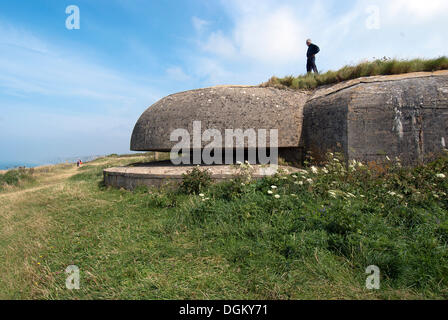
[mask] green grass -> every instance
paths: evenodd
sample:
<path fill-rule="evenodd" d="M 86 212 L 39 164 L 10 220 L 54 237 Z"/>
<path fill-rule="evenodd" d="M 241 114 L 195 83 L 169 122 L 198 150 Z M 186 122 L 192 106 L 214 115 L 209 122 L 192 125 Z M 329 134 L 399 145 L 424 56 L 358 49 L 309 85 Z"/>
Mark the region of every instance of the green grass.
<path fill-rule="evenodd" d="M 448 69 L 448 58 L 444 56 L 436 59 L 419 59 L 407 60 L 387 59 L 377 60 L 369 62 L 364 62 L 354 66 L 346 66 L 337 71 L 329 71 L 325 73 L 316 75 L 312 74 L 302 75 L 297 77 L 289 76 L 282 78 L 273 77 L 267 82 L 263 86 L 284 88 L 301 89 L 309 90 L 314 89 L 320 86 L 333 84 L 362 77 L 385 75 L 391 75 L 425 71 L 426 72 L 431 72 Z"/>
<path fill-rule="evenodd" d="M 28 185 L 34 181 L 33 173 L 34 175 L 34 169 L 18 168 L 20 169 L 9 170 L 2 174 L 0 172 L 0 192 L 4 190 L 5 188 L 16 187 L 20 185 L 26 184 Z"/>
<path fill-rule="evenodd" d="M 0 255 L 7 258 L 0 266 L 0 298 L 79 299 L 416 299 L 448 299 L 448 179 L 438 175 L 448 173 L 448 155 L 430 164 L 413 169 L 403 168 L 394 161 L 364 165 L 353 163 L 347 168 L 337 156 L 329 158 L 325 168 L 308 168 L 299 174 L 283 174 L 267 179 L 242 183 L 238 180 L 217 184 L 201 190 L 204 195 L 189 195 L 180 191 L 139 188 L 133 192 L 102 187 L 102 168 L 133 162 L 127 158 L 100 159 L 88 164 L 57 187 L 36 192 L 20 199 L 2 199 L 4 211 L 0 207 Z M 73 263 L 81 269 L 81 289 L 73 292 L 65 288 L 65 268 Z M 376 264 L 381 270 L 381 289 L 376 291 L 365 290 L 365 268 Z"/>

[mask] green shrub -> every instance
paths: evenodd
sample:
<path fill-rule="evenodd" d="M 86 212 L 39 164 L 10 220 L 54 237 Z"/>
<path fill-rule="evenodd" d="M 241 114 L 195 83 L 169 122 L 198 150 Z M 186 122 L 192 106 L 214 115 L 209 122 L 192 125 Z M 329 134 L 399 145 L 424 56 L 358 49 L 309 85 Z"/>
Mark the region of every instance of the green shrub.
<path fill-rule="evenodd" d="M 183 173 L 183 178 L 180 187 L 180 191 L 187 194 L 198 194 L 204 189 L 211 185 L 212 180 L 210 174 L 208 170 L 202 170 L 198 167 L 196 167 L 191 170 L 184 174 Z"/>
<path fill-rule="evenodd" d="M 34 173 L 34 169 L 19 168 L 19 169 L 10 170 L 3 174 L 0 174 L 0 188 L 4 185 L 13 186 L 17 186 L 22 182 L 32 182 L 34 179 L 33 175 Z"/>

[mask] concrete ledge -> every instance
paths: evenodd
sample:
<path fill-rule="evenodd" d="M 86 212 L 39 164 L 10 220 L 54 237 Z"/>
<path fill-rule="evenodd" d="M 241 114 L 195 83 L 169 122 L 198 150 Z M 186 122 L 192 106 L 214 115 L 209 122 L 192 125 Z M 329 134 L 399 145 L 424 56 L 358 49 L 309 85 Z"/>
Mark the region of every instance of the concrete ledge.
<path fill-rule="evenodd" d="M 140 165 L 136 167 L 116 167 L 103 170 L 105 185 L 132 190 L 138 186 L 159 187 L 165 186 L 168 187 L 174 187 L 182 183 L 183 175 L 194 168 L 196 166 L 175 166 L 168 164 L 153 163 L 153 164 Z M 234 166 L 226 165 L 217 165 L 215 166 L 201 166 L 201 170 L 209 170 L 213 182 L 220 182 L 234 178 L 238 174 L 238 170 Z M 253 179 L 261 179 L 265 177 L 274 175 L 277 172 L 268 167 L 257 165 L 253 165 Z M 279 166 L 279 169 L 285 170 L 290 173 L 297 172 L 299 169 L 291 167 Z"/>

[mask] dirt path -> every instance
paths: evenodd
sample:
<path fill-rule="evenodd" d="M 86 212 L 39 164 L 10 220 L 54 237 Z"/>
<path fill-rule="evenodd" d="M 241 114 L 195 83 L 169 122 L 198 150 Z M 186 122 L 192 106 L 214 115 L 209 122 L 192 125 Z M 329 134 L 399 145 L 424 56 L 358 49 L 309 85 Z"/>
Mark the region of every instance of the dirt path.
<path fill-rule="evenodd" d="M 25 194 L 42 190 L 54 187 L 63 183 L 69 178 L 77 173 L 77 168 L 71 168 L 61 173 L 47 177 L 46 177 L 39 181 L 39 184 L 44 184 L 38 186 L 25 189 L 21 190 L 4 193 L 0 195 L 0 199 L 11 199 L 19 197 Z"/>
<path fill-rule="evenodd" d="M 48 189 L 62 184 L 69 178 L 77 174 L 79 169 L 74 166 L 72 168 L 66 169 L 62 172 L 46 176 L 42 176 L 38 181 L 39 185 L 34 187 L 3 193 L 0 194 L 0 199 L 6 199 L 11 200 L 17 198 L 26 194 L 39 191 L 44 189 Z M 87 163 L 83 165 L 87 166 L 98 166 L 103 165 L 108 163 L 107 159 L 105 162 L 91 163 Z M 129 160 L 140 160 L 143 158 L 140 156 L 126 158 Z"/>

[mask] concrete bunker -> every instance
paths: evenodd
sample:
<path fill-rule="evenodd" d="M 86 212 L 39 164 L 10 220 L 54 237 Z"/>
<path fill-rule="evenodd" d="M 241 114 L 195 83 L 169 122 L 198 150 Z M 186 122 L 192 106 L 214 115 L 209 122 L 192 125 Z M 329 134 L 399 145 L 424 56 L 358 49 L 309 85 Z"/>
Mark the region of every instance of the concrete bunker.
<path fill-rule="evenodd" d="M 177 93 L 162 99 L 146 110 L 138 121 L 134 129 L 131 140 L 131 151 L 151 151 L 170 152 L 177 143 L 170 140 L 171 134 L 179 129 L 187 131 L 191 138 L 190 144 L 192 152 L 199 149 L 203 152 L 210 143 L 202 139 L 198 144 L 193 138 L 195 134 L 195 123 L 200 123 L 200 136 L 208 131 L 213 130 L 225 137 L 228 130 L 246 132 L 251 130 L 255 131 L 257 140 L 256 148 L 260 137 L 260 131 L 266 130 L 266 150 L 256 150 L 256 153 L 268 153 L 271 146 L 271 130 L 278 130 L 278 150 L 280 157 L 291 162 L 300 162 L 303 157 L 303 145 L 301 140 L 303 117 L 303 108 L 307 100 L 309 93 L 271 88 L 226 86 Z M 235 144 L 231 147 L 234 152 L 244 152 L 246 161 L 249 154 L 254 151 L 249 139 L 244 139 L 244 146 Z M 224 155 L 229 148 L 224 139 L 213 146 Z"/>
<path fill-rule="evenodd" d="M 209 142 L 205 138 L 194 142 L 194 122 L 201 122 L 200 137 L 207 130 L 213 130 L 225 137 L 225 130 L 278 130 L 278 155 L 289 162 L 302 163 L 307 152 L 311 152 L 314 158 L 322 160 L 328 151 L 341 151 L 346 160 L 383 161 L 386 156 L 400 158 L 404 165 L 413 165 L 430 160 L 445 148 L 448 137 L 448 70 L 431 73 L 418 73 L 390 76 L 381 76 L 362 78 L 320 88 L 312 92 L 241 86 L 225 86 L 187 91 L 165 97 L 146 110 L 135 125 L 131 140 L 131 150 L 170 152 L 178 142 L 170 139 L 173 131 L 180 129 L 189 134 L 190 154 L 193 158 L 194 151 L 205 152 Z M 166 182 L 179 182 L 190 166 L 175 166 L 170 163 L 155 163 L 142 166 L 106 169 L 104 174 L 106 184 L 131 189 L 140 184 L 160 186 Z M 229 166 L 204 166 L 212 171 L 214 180 L 224 180 L 232 177 L 234 173 Z M 245 139 L 244 146 L 232 149 L 233 153 L 242 152 L 245 160 L 253 150 Z M 224 154 L 230 149 L 222 140 L 215 148 Z M 266 149 L 274 145 L 267 137 Z M 264 177 L 263 172 L 259 171 L 255 174 L 258 178 Z"/>

